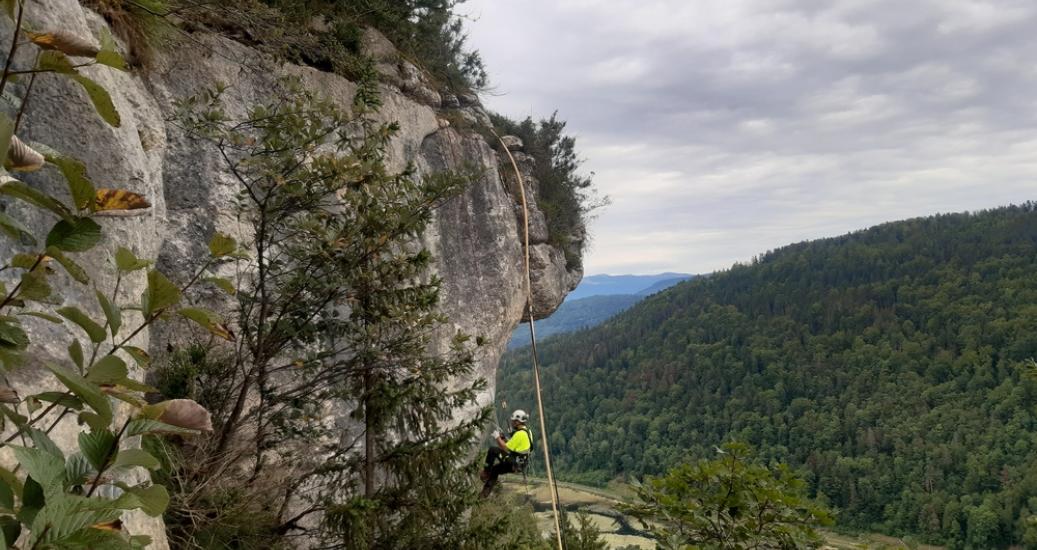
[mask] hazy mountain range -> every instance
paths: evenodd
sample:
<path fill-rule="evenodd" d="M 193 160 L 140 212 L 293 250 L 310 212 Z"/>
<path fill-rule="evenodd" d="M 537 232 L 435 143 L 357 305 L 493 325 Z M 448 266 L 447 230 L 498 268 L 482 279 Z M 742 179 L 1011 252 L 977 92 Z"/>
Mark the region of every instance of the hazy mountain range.
<path fill-rule="evenodd" d="M 567 296 L 566 300 L 552 316 L 536 323 L 538 341 L 560 334 L 595 326 L 632 306 L 646 297 L 693 277 L 693 275 L 678 273 L 664 273 L 653 275 L 596 275 L 585 277 L 579 286 Z M 509 350 L 529 345 L 530 341 L 528 325 L 522 323 L 513 333 L 508 345 Z"/>

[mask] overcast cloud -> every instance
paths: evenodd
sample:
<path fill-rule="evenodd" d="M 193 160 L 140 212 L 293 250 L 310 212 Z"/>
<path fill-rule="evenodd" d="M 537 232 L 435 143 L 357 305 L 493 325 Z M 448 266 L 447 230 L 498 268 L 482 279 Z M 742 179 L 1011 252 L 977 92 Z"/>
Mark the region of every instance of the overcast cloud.
<path fill-rule="evenodd" d="M 594 240 L 585 261 L 587 273 L 710 272 L 791 242 L 840 234 L 886 221 L 950 211 L 974 210 L 1037 199 L 1037 2 L 1022 0 L 469 0 L 460 10 L 469 14 L 470 45 L 483 52 L 497 95 L 483 97 L 488 107 L 513 117 L 548 117 L 556 108 L 569 127 L 599 188 L 613 200 L 592 225 Z"/>

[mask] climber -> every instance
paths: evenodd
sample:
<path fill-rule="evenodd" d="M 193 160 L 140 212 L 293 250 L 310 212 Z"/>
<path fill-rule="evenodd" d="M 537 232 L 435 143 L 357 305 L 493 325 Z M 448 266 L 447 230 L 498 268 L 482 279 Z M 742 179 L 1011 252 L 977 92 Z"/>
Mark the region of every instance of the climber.
<path fill-rule="evenodd" d="M 514 411 L 511 417 L 512 434 L 506 440 L 498 429 L 492 435 L 496 445 L 488 449 L 484 468 L 479 477 L 485 483 L 480 497 L 486 498 L 490 494 L 500 475 L 508 473 L 523 472 L 528 462 L 531 445 L 531 436 L 526 424 L 528 417 L 527 413 L 520 409 Z"/>

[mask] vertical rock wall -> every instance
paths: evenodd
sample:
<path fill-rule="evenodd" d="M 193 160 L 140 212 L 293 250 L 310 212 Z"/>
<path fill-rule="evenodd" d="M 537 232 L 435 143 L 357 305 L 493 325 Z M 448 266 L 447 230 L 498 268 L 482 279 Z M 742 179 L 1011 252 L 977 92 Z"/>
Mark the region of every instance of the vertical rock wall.
<path fill-rule="evenodd" d="M 101 186 L 121 187 L 146 195 L 154 205 L 146 216 L 105 221 L 106 240 L 96 251 L 76 257 L 88 268 L 98 289 L 111 291 L 115 274 L 109 253 L 122 244 L 143 257 L 158 258 L 159 266 L 174 279 L 185 278 L 205 257 L 207 240 L 214 231 L 239 234 L 231 200 L 237 188 L 212 151 L 191 140 L 170 123 L 174 102 L 220 83 L 228 85 L 229 113 L 241 115 L 268 95 L 281 75 L 297 75 L 305 85 L 348 107 L 356 86 L 340 76 L 272 61 L 251 48 L 218 36 L 195 33 L 181 37 L 175 46 L 160 55 L 150 71 L 125 73 L 100 66 L 83 70 L 110 92 L 123 121 L 119 128 L 112 128 L 96 116 L 83 90 L 66 79 L 46 74 L 38 78 L 20 135 L 83 160 L 92 178 Z M 391 161 L 396 170 L 413 163 L 422 175 L 450 169 L 475 168 L 482 177 L 440 209 L 424 241 L 436 256 L 436 272 L 444 280 L 443 307 L 456 329 L 484 338 L 487 343 L 479 359 L 478 374 L 490 380 L 490 391 L 480 399 L 491 402 L 496 365 L 513 328 L 522 316 L 525 299 L 517 195 L 501 178 L 498 154 L 478 133 L 451 128 L 444 118 L 447 109 L 472 124 L 486 124 L 489 119 L 474 97 L 443 96 L 424 84 L 419 70 L 395 56 L 392 45 L 372 32 L 365 39 L 385 78 L 381 118 L 399 123 L 401 130 L 391 145 Z M 549 314 L 578 282 L 581 274 L 567 269 L 563 252 L 547 245 L 540 210 L 532 203 L 535 309 L 539 317 Z M 62 28 L 95 40 L 106 22 L 74 0 L 27 0 L 28 20 L 38 29 Z M 40 371 L 42 362 L 66 362 L 67 329 L 40 323 L 31 325 L 34 362 L 15 375 L 14 383 L 27 391 L 43 391 L 51 379 Z M 64 302 L 101 316 L 91 292 L 77 285 L 57 286 Z M 28 183 L 61 195 L 65 186 L 55 170 L 47 169 L 24 178 Z M 131 517 L 130 531 L 155 536 L 157 549 L 165 546 L 161 520 Z M 3 207 L 25 218 L 38 233 L 44 234 L 54 220 L 12 204 Z M 138 346 L 159 351 L 165 347 L 165 334 L 143 331 L 135 341 Z M 73 449 L 78 428 L 70 421 L 54 432 L 59 445 Z M 122 284 L 122 301 L 135 301 L 143 289 L 143 280 L 132 279 Z M 12 26 L 4 17 L 0 40 L 9 43 Z M 24 48 L 18 62 L 30 65 L 30 48 Z M 6 254 L 13 244 L 2 242 Z"/>

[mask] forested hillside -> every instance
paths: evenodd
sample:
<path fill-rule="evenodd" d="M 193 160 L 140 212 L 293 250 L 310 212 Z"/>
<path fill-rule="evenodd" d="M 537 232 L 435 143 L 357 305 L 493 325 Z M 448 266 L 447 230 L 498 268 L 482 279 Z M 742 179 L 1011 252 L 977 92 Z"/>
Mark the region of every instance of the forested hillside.
<path fill-rule="evenodd" d="M 805 473 L 814 495 L 839 510 L 839 525 L 917 536 L 958 548 L 1002 548 L 1014 545 L 1037 547 L 1037 445 L 1037 381 L 1026 377 L 1024 367 L 1037 353 L 1037 202 L 973 214 L 950 214 L 886 224 L 841 237 L 791 245 L 729 270 L 658 293 L 595 329 L 557 337 L 541 348 L 553 458 L 564 479 L 602 482 L 616 476 L 654 475 L 683 460 L 714 456 L 714 446 L 732 439 L 752 443 L 764 458 L 788 462 Z M 521 349 L 508 358 L 499 382 L 501 397 L 513 405 L 533 403 L 528 351 Z"/>

